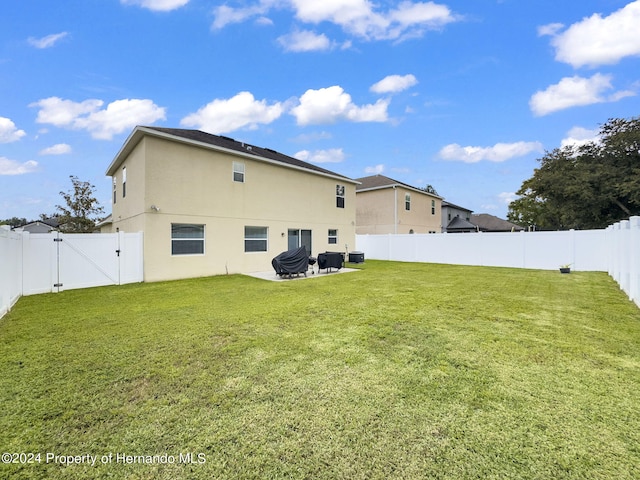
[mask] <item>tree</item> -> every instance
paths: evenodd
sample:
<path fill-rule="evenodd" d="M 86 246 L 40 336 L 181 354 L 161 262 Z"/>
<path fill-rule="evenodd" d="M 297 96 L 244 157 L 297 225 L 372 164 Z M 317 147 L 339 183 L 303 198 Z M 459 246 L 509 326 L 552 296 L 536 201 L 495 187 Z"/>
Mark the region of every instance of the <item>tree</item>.
<path fill-rule="evenodd" d="M 612 223 L 640 213 L 640 117 L 629 119 L 611 119 L 601 126 L 598 140 L 578 147 L 570 146 L 548 152 L 539 160 L 540 164 L 530 179 L 524 181 L 517 193 L 519 197 L 509 205 L 508 220 L 524 226 L 535 226 L 539 229 L 578 229 L 603 228 Z"/>
<path fill-rule="evenodd" d="M 60 230 L 64 232 L 75 233 L 88 233 L 93 231 L 100 214 L 104 211 L 97 200 L 94 196 L 94 192 L 95 186 L 90 184 L 89 182 L 81 181 L 75 176 L 70 176 L 73 187 L 71 191 L 67 192 L 59 192 L 65 201 L 66 206 L 56 205 L 57 212 L 56 216 L 60 224 Z"/>
<path fill-rule="evenodd" d="M 29 222 L 27 222 L 26 218 L 13 217 L 5 220 L 0 220 L 0 225 L 8 225 L 12 227 L 13 228 L 21 226 Z"/>
<path fill-rule="evenodd" d="M 428 184 L 423 188 L 419 189 L 427 193 L 433 194 L 434 195 L 439 196 L 438 192 L 435 189 L 432 185 Z"/>

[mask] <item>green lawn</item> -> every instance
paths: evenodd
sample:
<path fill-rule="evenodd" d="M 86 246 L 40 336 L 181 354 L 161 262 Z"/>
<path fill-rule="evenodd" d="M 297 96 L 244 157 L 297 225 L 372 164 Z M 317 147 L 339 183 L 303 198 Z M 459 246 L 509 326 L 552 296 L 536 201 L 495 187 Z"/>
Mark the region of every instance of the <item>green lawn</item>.
<path fill-rule="evenodd" d="M 32 463 L 0 464 L 0 478 L 236 479 L 410 479 L 415 478 L 458 479 L 640 479 L 640 311 L 605 273 L 572 273 L 568 275 L 544 271 L 367 261 L 361 271 L 279 283 L 235 275 L 179 281 L 77 290 L 22 298 L 10 313 L 0 320 L 0 452 L 34 454 Z M 96 464 L 66 464 L 50 455 L 96 455 Z"/>

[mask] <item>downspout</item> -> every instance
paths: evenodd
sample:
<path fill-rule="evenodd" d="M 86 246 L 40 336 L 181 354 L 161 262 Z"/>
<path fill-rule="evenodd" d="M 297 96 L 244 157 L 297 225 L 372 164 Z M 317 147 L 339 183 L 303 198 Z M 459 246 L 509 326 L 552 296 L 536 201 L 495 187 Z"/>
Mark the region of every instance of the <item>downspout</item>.
<path fill-rule="evenodd" d="M 394 234 L 397 234 L 398 218 L 398 211 L 397 204 L 398 206 L 397 191 L 397 186 L 393 184 L 394 196 Z"/>

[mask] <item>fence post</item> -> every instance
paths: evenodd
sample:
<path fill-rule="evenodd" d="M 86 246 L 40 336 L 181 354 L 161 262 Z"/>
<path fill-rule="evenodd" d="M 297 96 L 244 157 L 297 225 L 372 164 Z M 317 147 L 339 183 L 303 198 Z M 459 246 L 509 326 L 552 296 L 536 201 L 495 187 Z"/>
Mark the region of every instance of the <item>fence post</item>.
<path fill-rule="evenodd" d="M 117 279 L 117 285 L 122 285 L 122 272 L 124 263 L 125 255 L 128 255 L 128 251 L 123 252 L 123 248 L 125 244 L 125 232 L 119 231 L 115 233 L 117 234 L 116 240 L 117 270 L 118 268 Z"/>
<path fill-rule="evenodd" d="M 628 260 L 629 268 L 629 291 L 628 289 L 629 298 L 635 302 L 640 307 L 640 216 L 632 216 L 629 220 L 630 225 L 629 240 Z"/>
<path fill-rule="evenodd" d="M 580 266 L 576 264 L 576 230 L 574 229 L 570 229 L 569 232 L 570 232 L 571 244 L 571 262 L 570 262 L 573 267 L 574 271 L 578 271 Z"/>
<path fill-rule="evenodd" d="M 613 270 L 612 275 L 615 281 L 619 284 L 620 282 L 620 257 L 621 237 L 621 233 L 620 222 L 616 222 L 613 226 L 613 241 L 609 248 L 612 249 L 613 259 Z"/>
<path fill-rule="evenodd" d="M 619 261 L 620 279 L 619 283 L 622 290 L 629 295 L 630 277 L 630 224 L 629 220 L 624 220 L 620 222 L 620 233 L 621 237 L 618 251 Z"/>
<path fill-rule="evenodd" d="M 609 225 L 605 231 L 606 258 L 607 272 L 609 276 L 613 277 L 613 258 L 614 252 L 612 247 L 613 241 L 614 243 L 613 226 Z"/>

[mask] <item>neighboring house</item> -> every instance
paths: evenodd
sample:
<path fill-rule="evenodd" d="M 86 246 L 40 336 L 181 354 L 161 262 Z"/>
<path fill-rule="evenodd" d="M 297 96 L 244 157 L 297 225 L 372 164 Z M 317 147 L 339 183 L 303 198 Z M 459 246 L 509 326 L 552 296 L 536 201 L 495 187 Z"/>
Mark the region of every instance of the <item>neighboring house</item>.
<path fill-rule="evenodd" d="M 452 233 L 471 232 L 476 232 L 477 230 L 476 226 L 469 221 L 473 211 L 443 200 L 442 205 L 442 232 Z"/>
<path fill-rule="evenodd" d="M 96 223 L 95 233 L 112 233 L 113 229 L 112 222 L 112 214 L 109 214 L 108 216 L 101 220 Z"/>
<path fill-rule="evenodd" d="M 356 188 L 356 233 L 361 234 L 380 234 L 439 233 L 441 228 L 442 197 L 432 194 L 382 175 L 375 175 L 355 180 L 360 183 Z"/>
<path fill-rule="evenodd" d="M 58 229 L 59 225 L 58 221 L 55 219 L 46 219 L 42 220 L 37 220 L 15 228 L 15 230 L 25 231 L 32 233 L 50 233 L 50 232 Z"/>
<path fill-rule="evenodd" d="M 229 273 L 245 273 L 272 270 L 271 260 L 282 251 L 305 245 L 311 255 L 327 251 L 342 251 L 355 248 L 355 181 L 344 176 L 271 150 L 243 143 L 230 138 L 193 130 L 138 126 L 134 129 L 105 173 L 112 178 L 112 231 L 144 232 L 144 275 L 146 281 L 183 278 Z"/>
<path fill-rule="evenodd" d="M 484 232 L 502 232 L 523 231 L 525 228 L 512 223 L 506 220 L 501 219 L 498 217 L 488 214 L 472 214 L 470 222 L 477 226 L 479 231 Z"/>

